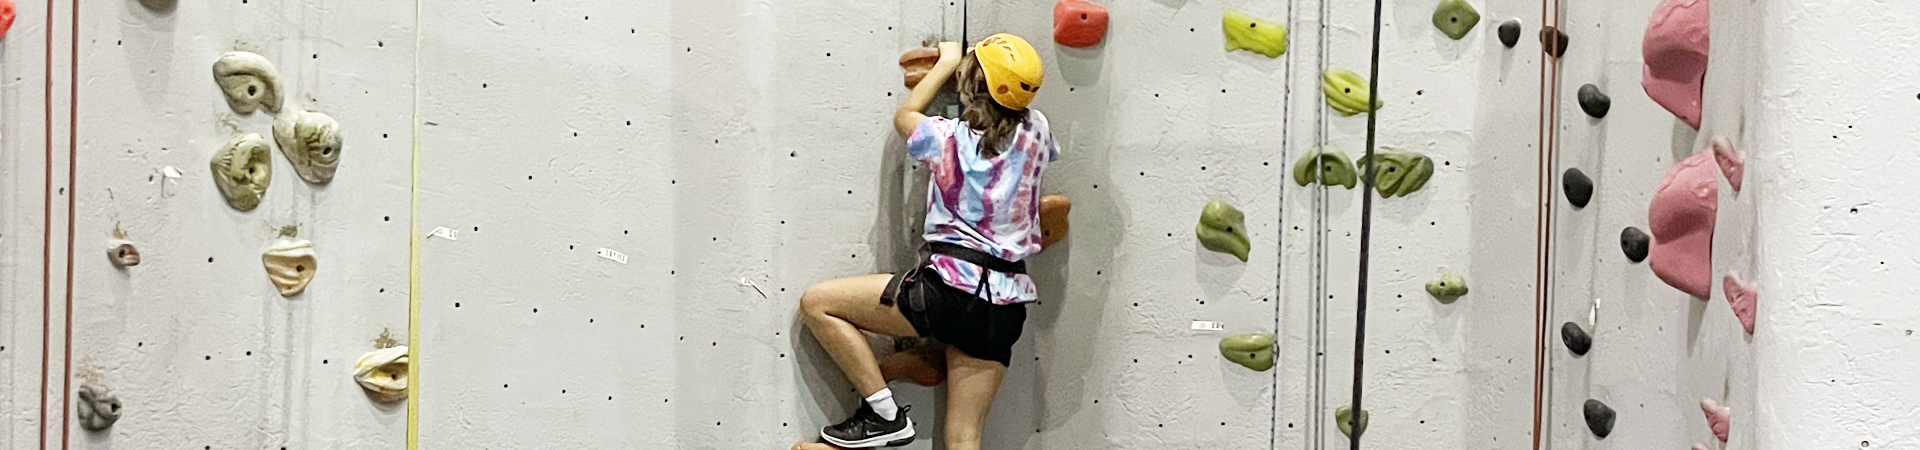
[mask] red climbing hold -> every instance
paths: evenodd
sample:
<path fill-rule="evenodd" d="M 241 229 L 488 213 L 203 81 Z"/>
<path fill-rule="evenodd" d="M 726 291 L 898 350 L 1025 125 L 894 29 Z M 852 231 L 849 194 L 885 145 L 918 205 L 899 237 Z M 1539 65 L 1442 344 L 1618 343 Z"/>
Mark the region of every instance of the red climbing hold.
<path fill-rule="evenodd" d="M 1649 97 L 1694 129 L 1700 129 L 1704 76 L 1708 63 L 1710 24 L 1707 0 L 1663 0 L 1653 11 L 1642 41 L 1644 66 L 1642 84 Z"/>
<path fill-rule="evenodd" d="M 0 38 L 4 38 L 13 23 L 15 19 L 15 0 L 0 0 Z"/>
<path fill-rule="evenodd" d="M 1108 18 L 1107 9 L 1103 6 L 1082 0 L 1059 0 L 1054 9 L 1054 38 L 1057 43 L 1071 47 L 1087 47 L 1099 44 L 1103 40 L 1106 33 Z"/>
<path fill-rule="evenodd" d="M 1723 293 L 1732 308 L 1736 318 L 1741 324 L 1746 333 L 1750 335 L 1754 333 L 1757 303 L 1757 287 L 1752 283 L 1744 279 L 1737 272 L 1730 272 L 1723 276 Z M 1721 435 L 1724 442 L 1725 437 Z"/>
<path fill-rule="evenodd" d="M 1712 251 L 1718 196 L 1718 181 L 1715 176 L 1717 172 L 1713 152 L 1703 150 L 1684 160 L 1670 169 L 1657 188 L 1649 205 L 1649 230 L 1653 238 L 1648 265 L 1657 276 L 1668 284 L 1700 300 L 1709 299 L 1713 272 Z"/>

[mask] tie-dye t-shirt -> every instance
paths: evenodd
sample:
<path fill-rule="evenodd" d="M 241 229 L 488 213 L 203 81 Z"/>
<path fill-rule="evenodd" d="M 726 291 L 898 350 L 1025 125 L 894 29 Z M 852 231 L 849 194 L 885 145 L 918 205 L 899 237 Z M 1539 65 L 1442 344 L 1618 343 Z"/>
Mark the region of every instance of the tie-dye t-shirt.
<path fill-rule="evenodd" d="M 1041 112 L 1029 109 L 1026 121 L 1017 128 L 999 155 L 984 159 L 978 150 L 980 134 L 963 121 L 933 116 L 921 121 L 906 141 L 910 156 L 922 163 L 930 172 L 927 214 L 923 236 L 926 241 L 953 244 L 988 253 L 1008 261 L 1020 261 L 1041 250 L 1041 231 L 1038 225 L 1040 186 L 1046 167 L 1058 157 L 1058 146 Z M 1028 275 L 999 273 L 956 258 L 935 254 L 928 263 L 953 287 L 965 292 L 979 292 L 982 299 L 1001 305 L 1029 302 L 1038 298 L 1035 286 Z M 983 271 L 986 287 L 980 290 Z"/>

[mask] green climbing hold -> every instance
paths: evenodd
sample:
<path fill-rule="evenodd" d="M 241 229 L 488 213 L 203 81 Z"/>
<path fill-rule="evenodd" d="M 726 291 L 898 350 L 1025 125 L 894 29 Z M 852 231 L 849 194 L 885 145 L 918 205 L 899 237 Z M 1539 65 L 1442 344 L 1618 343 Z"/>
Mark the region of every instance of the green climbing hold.
<path fill-rule="evenodd" d="M 1371 98 L 1367 81 L 1353 71 L 1337 68 L 1329 68 L 1323 72 L 1322 87 L 1328 105 L 1343 115 L 1350 116 L 1366 112 L 1367 104 L 1371 101 L 1372 110 L 1378 110 L 1382 105 L 1378 100 Z"/>
<path fill-rule="evenodd" d="M 1369 413 L 1363 409 L 1358 415 L 1357 428 L 1353 422 L 1352 414 L 1349 406 L 1341 406 L 1335 410 L 1335 417 L 1339 430 L 1350 439 L 1362 434 L 1366 430 L 1369 418 Z"/>
<path fill-rule="evenodd" d="M 1456 274 L 1447 273 L 1426 283 L 1425 287 L 1428 293 L 1437 298 L 1447 299 L 1462 296 L 1467 294 L 1469 289 L 1464 278 Z"/>
<path fill-rule="evenodd" d="M 1223 337 L 1218 344 L 1221 354 L 1228 360 L 1256 371 L 1266 371 L 1274 367 L 1274 337 L 1269 334 L 1237 334 Z"/>
<path fill-rule="evenodd" d="M 1406 196 L 1421 189 L 1427 183 L 1434 172 L 1434 166 L 1429 158 L 1422 154 L 1411 152 L 1388 152 L 1376 152 L 1374 186 L 1382 197 Z M 1363 171 L 1368 158 L 1363 157 L 1355 163 Z"/>
<path fill-rule="evenodd" d="M 1276 58 L 1286 51 L 1288 30 L 1284 25 L 1259 19 L 1237 10 L 1227 9 L 1222 18 L 1223 31 L 1225 35 L 1226 51 L 1244 50 L 1264 55 L 1270 58 Z"/>
<path fill-rule="evenodd" d="M 1199 223 L 1196 228 L 1197 237 L 1204 247 L 1213 251 L 1232 254 L 1244 262 L 1248 261 L 1248 256 L 1250 249 L 1250 240 L 1245 233 L 1244 214 L 1221 200 L 1213 200 L 1204 207 Z"/>
<path fill-rule="evenodd" d="M 1463 38 L 1466 34 L 1476 26 L 1481 17 L 1475 9 L 1464 0 L 1442 0 L 1432 16 L 1433 25 L 1450 38 L 1456 40 Z"/>
<path fill-rule="evenodd" d="M 1349 189 L 1354 188 L 1358 180 L 1358 171 L 1345 153 L 1329 143 L 1315 148 L 1297 162 L 1293 172 L 1296 183 L 1301 186 L 1307 186 L 1315 181 L 1317 170 L 1319 182 L 1327 186 L 1339 185 Z"/>

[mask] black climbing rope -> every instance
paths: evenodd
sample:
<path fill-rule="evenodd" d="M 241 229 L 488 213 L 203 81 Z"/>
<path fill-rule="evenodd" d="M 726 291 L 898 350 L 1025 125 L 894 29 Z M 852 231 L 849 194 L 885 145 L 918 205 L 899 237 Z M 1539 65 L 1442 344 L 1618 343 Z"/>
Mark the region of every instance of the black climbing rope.
<path fill-rule="evenodd" d="M 1363 201 L 1361 221 L 1356 312 L 1355 344 L 1353 348 L 1353 372 L 1351 406 L 1353 413 L 1349 415 L 1349 429 L 1354 430 L 1349 437 L 1350 450 L 1360 450 L 1361 422 L 1366 413 L 1362 406 L 1362 392 L 1367 312 L 1369 260 L 1373 195 L 1375 179 L 1375 157 L 1377 110 L 1374 96 L 1378 94 L 1380 49 L 1382 21 L 1382 0 L 1374 0 L 1368 98 L 1364 101 L 1368 109 L 1362 181 Z"/>

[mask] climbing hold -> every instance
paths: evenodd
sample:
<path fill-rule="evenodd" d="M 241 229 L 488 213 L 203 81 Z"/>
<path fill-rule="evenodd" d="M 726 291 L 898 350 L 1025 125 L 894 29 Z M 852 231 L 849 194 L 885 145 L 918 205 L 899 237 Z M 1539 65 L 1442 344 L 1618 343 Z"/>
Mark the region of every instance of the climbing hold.
<path fill-rule="evenodd" d="M 1574 355 L 1584 355 L 1591 349 L 1591 336 L 1577 324 L 1573 322 L 1565 322 L 1561 329 L 1561 335 L 1563 339 L 1563 343 Z"/>
<path fill-rule="evenodd" d="M 1274 364 L 1274 337 L 1269 334 L 1237 334 L 1224 337 L 1219 341 L 1218 347 L 1223 357 L 1235 363 L 1256 371 L 1266 371 L 1272 368 Z"/>
<path fill-rule="evenodd" d="M 107 250 L 107 254 L 112 264 L 118 267 L 124 267 L 137 266 L 141 261 L 140 255 L 137 249 L 132 242 L 124 239 L 113 239 L 108 242 Z"/>
<path fill-rule="evenodd" d="M 1358 181 L 1357 170 L 1344 152 L 1329 143 L 1315 148 L 1297 162 L 1292 173 L 1296 182 L 1299 186 L 1306 186 L 1315 181 L 1315 175 L 1317 170 L 1319 180 L 1323 185 L 1330 186 L 1340 185 L 1351 190 Z"/>
<path fill-rule="evenodd" d="M 1517 43 L 1521 33 L 1522 23 L 1517 19 L 1510 19 L 1499 26 L 1497 30 L 1498 38 L 1506 48 L 1513 48 Z"/>
<path fill-rule="evenodd" d="M 297 240 L 287 237 L 281 237 L 264 253 L 262 258 L 268 275 L 283 297 L 290 297 L 303 291 L 314 275 L 317 269 L 317 263 L 310 242 L 306 240 Z"/>
<path fill-rule="evenodd" d="M 270 183 L 272 172 L 269 143 L 259 134 L 250 133 L 233 139 L 215 155 L 210 162 L 212 177 L 217 187 L 231 207 L 242 211 L 250 211 L 257 207 Z"/>
<path fill-rule="evenodd" d="M 1205 248 L 1213 251 L 1232 254 L 1244 262 L 1248 261 L 1248 256 L 1250 249 L 1250 241 L 1245 233 L 1244 214 L 1240 211 L 1221 200 L 1213 200 L 1204 207 L 1199 223 L 1196 228 L 1197 237 Z"/>
<path fill-rule="evenodd" d="M 122 405 L 115 395 L 109 392 L 106 388 L 84 384 L 76 390 L 79 401 L 74 405 L 82 428 L 94 431 L 104 430 L 110 427 L 119 419 Z"/>
<path fill-rule="evenodd" d="M 231 109 L 242 114 L 249 114 L 258 109 L 264 109 L 270 112 L 280 112 L 282 102 L 277 71 L 272 63 L 262 56 L 254 53 L 237 51 L 223 54 L 213 66 L 213 74 Z"/>
<path fill-rule="evenodd" d="M 1359 413 L 1356 426 L 1349 406 L 1341 406 L 1336 409 L 1335 414 L 1337 425 L 1340 431 L 1351 439 L 1360 435 L 1366 430 L 1370 413 L 1364 410 Z"/>
<path fill-rule="evenodd" d="M 1730 407 L 1724 406 L 1710 398 L 1701 398 L 1700 405 L 1714 435 L 1722 442 L 1728 442 L 1731 412 Z"/>
<path fill-rule="evenodd" d="M 1367 112 L 1366 107 L 1371 99 L 1372 110 L 1377 110 L 1382 106 L 1379 100 L 1371 98 L 1367 81 L 1357 74 L 1349 70 L 1337 68 L 1329 68 L 1323 72 L 1322 87 L 1328 105 L 1345 117 Z"/>
<path fill-rule="evenodd" d="M 11 27 L 15 19 L 16 15 L 15 9 L 16 5 L 14 0 L 0 0 L 0 39 L 3 39 Z"/>
<path fill-rule="evenodd" d="M 1434 297 L 1446 299 L 1462 296 L 1468 294 L 1468 286 L 1463 277 L 1452 273 L 1447 273 L 1426 283 L 1425 287 L 1427 292 Z"/>
<path fill-rule="evenodd" d="M 1615 411 L 1600 401 L 1593 399 L 1587 399 L 1583 408 L 1585 420 L 1591 431 L 1598 437 L 1604 439 L 1609 435 L 1612 430 L 1615 420 Z"/>
<path fill-rule="evenodd" d="M 1070 230 L 1070 224 L 1068 219 L 1072 206 L 1070 199 L 1066 195 L 1053 194 L 1042 196 L 1040 204 L 1039 225 L 1042 232 L 1042 251 L 1068 237 Z"/>
<path fill-rule="evenodd" d="M 1742 185 L 1745 159 L 1744 154 L 1734 147 L 1729 139 L 1724 137 L 1718 137 L 1713 140 L 1710 145 L 1714 152 L 1716 161 L 1722 173 L 1726 178 L 1734 191 L 1739 193 Z"/>
<path fill-rule="evenodd" d="M 402 345 L 372 351 L 365 354 L 357 361 L 353 369 L 353 378 L 376 401 L 385 403 L 403 400 L 407 397 L 408 347 Z"/>
<path fill-rule="evenodd" d="M 1420 153 L 1387 151 L 1376 153 L 1374 186 L 1381 196 L 1387 198 L 1398 196 L 1404 197 L 1419 190 L 1428 182 L 1434 171 L 1434 166 L 1428 157 Z M 1356 167 L 1363 171 L 1368 157 L 1362 157 L 1356 163 Z"/>
<path fill-rule="evenodd" d="M 1701 151 L 1673 166 L 1657 187 L 1649 206 L 1649 228 L 1652 238 L 1648 263 L 1656 276 L 1668 284 L 1701 300 L 1709 298 L 1712 275 L 1712 245 L 1717 207 L 1718 185 L 1712 152 Z"/>
<path fill-rule="evenodd" d="M 1730 272 L 1723 276 L 1723 292 L 1737 319 L 1742 325 L 1746 333 L 1750 335 L 1754 333 L 1756 315 L 1757 289 L 1754 284 L 1744 279 L 1736 272 Z"/>
<path fill-rule="evenodd" d="M 279 116 L 273 126 L 274 139 L 301 179 L 313 184 L 326 184 L 332 179 L 337 168 L 341 150 L 341 141 L 336 120 L 322 113 L 295 110 Z"/>
<path fill-rule="evenodd" d="M 1620 237 L 1620 243 L 1624 254 L 1630 261 L 1636 263 L 1644 261 L 1648 257 L 1650 236 L 1636 227 L 1627 227 L 1622 230 Z"/>
<path fill-rule="evenodd" d="M 1469 4 L 1463 0 L 1441 0 L 1432 17 L 1432 24 L 1453 40 L 1459 40 L 1475 27 L 1481 18 L 1480 14 Z"/>
<path fill-rule="evenodd" d="M 1543 26 L 1539 34 L 1539 38 L 1545 52 L 1551 56 L 1557 58 L 1562 57 L 1568 46 L 1569 40 L 1569 36 L 1563 31 L 1549 25 L 1550 26 Z"/>
<path fill-rule="evenodd" d="M 1061 0 L 1054 6 L 1054 38 L 1057 43 L 1070 47 L 1087 47 L 1099 44 L 1103 40 L 1107 30 L 1108 12 L 1104 6 L 1081 0 Z"/>
<path fill-rule="evenodd" d="M 1585 84 L 1577 90 L 1577 98 L 1579 105 L 1585 113 L 1594 118 L 1604 118 L 1609 110 L 1611 102 L 1609 97 L 1592 84 Z"/>
<path fill-rule="evenodd" d="M 1288 30 L 1284 25 L 1259 19 L 1234 9 L 1228 9 L 1224 12 L 1222 20 L 1226 51 L 1244 50 L 1264 55 L 1270 58 L 1276 58 L 1286 51 Z"/>
<path fill-rule="evenodd" d="M 147 8 L 155 11 L 164 12 L 171 11 L 176 7 L 177 0 L 140 0 L 140 3 Z"/>
<path fill-rule="evenodd" d="M 1585 207 L 1590 201 L 1593 191 L 1593 181 L 1577 168 L 1569 168 L 1563 174 L 1563 190 L 1568 200 L 1576 209 Z"/>
<path fill-rule="evenodd" d="M 1694 129 L 1699 129 L 1700 124 L 1703 83 L 1708 61 L 1709 37 L 1709 13 L 1707 0 L 1663 0 L 1653 9 L 1643 39 L 1643 87 L 1649 97 Z"/>
<path fill-rule="evenodd" d="M 909 89 L 915 88 L 937 62 L 940 54 L 938 49 L 934 47 L 919 47 L 906 52 L 899 58 L 899 63 L 904 72 L 904 84 Z"/>

